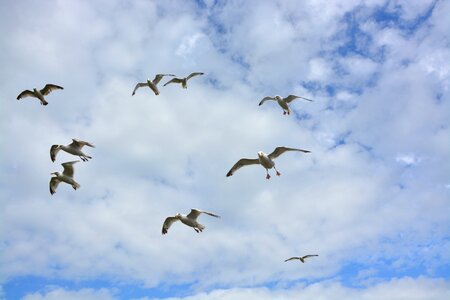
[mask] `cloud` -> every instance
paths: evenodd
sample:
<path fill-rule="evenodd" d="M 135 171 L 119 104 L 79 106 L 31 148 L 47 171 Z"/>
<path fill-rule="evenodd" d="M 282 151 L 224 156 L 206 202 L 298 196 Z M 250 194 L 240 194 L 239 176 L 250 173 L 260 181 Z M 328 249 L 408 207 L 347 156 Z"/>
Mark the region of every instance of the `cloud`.
<path fill-rule="evenodd" d="M 247 292 L 263 297 L 287 297 L 302 292 L 337 291 L 345 297 L 359 293 L 368 299 L 391 287 L 404 291 L 415 283 L 422 287 L 436 284 L 444 294 L 446 281 L 405 278 L 411 274 L 430 276 L 441 273 L 439 265 L 446 261 L 448 218 L 449 130 L 448 53 L 446 21 L 450 6 L 438 1 L 435 8 L 411 34 L 395 24 L 389 26 L 372 16 L 387 3 L 381 1 L 331 2 L 305 1 L 301 7 L 294 1 L 264 3 L 231 1 L 197 5 L 193 3 L 113 2 L 99 4 L 84 1 L 70 4 L 53 2 L 37 6 L 34 2 L 8 3 L 0 18 L 5 40 L 1 57 L 4 62 L 0 96 L 4 100 L 0 121 L 4 141 L 0 163 L 0 204 L 2 208 L 2 283 L 8 284 L 24 276 L 72 281 L 103 279 L 112 283 L 121 282 L 159 291 L 179 286 L 200 297 L 241 296 Z M 76 191 L 62 183 L 53 197 L 47 192 L 50 172 L 62 170 L 60 164 L 75 157 L 61 152 L 56 163 L 49 161 L 49 145 L 69 143 L 72 137 L 88 140 L 97 146 L 87 150 L 93 160 L 77 164 L 75 177 L 82 187 Z M 286 153 L 275 161 L 283 176 L 265 180 L 265 170 L 259 166 L 244 167 L 228 179 L 224 175 L 240 157 L 256 158 L 257 151 L 271 152 L 277 145 L 310 149 L 312 154 Z M 132 97 L 133 86 L 160 71 L 183 76 L 193 71 L 203 71 L 206 75 L 192 79 L 186 91 L 178 86 L 161 87 L 160 97 L 144 89 Z M 200 217 L 206 229 L 201 235 L 178 223 L 167 236 L 161 236 L 161 226 L 166 216 L 188 212 L 192 206 L 220 213 L 222 220 Z M 65 90 L 48 96 L 49 105 L 43 108 L 34 100 L 15 101 L 20 90 L 42 86 L 48 82 L 64 85 Z M 257 106 L 263 96 L 297 94 L 316 100 L 312 102 L 292 102 L 293 115 L 285 118 L 276 105 Z M 80 291 L 55 289 L 30 293 L 29 297 L 52 297 L 57 294 L 98 293 L 103 297 L 116 297 L 115 291 L 86 289 Z M 309 252 L 318 252 L 321 258 L 301 266 L 283 263 L 284 258 Z M 345 282 L 365 283 L 382 273 L 389 278 L 377 286 L 375 279 L 362 293 L 349 288 Z M 292 291 L 271 290 L 272 282 L 294 287 Z M 406 19 L 414 18 L 404 7 L 397 12 Z M 423 6 L 415 15 L 424 15 L 429 6 Z M 297 287 L 298 280 L 308 282 Z M 337 278 L 328 284 L 323 280 Z M 358 269 L 352 273 L 347 266 Z"/>

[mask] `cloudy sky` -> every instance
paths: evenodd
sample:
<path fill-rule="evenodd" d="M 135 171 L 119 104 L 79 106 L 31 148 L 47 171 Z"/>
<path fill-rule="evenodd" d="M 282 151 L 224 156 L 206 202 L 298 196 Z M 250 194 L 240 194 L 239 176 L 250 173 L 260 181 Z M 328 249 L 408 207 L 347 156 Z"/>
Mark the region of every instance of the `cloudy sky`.
<path fill-rule="evenodd" d="M 450 1 L 402 0 L 217 1 L 45 0 L 7 0 L 0 3 L 0 101 L 1 154 L 0 159 L 0 299 L 344 299 L 450 299 L 450 36 Z M 69 144 L 74 137 L 96 144 L 85 152 L 94 159 L 75 165 L 75 179 L 82 185 L 78 191 L 63 183 L 52 197 L 47 189 L 51 172 L 63 170 L 60 164 L 75 158 L 61 151 L 53 164 L 48 154 L 51 144 Z M 245 167 L 226 179 L 227 170 L 241 157 L 256 158 L 258 150 L 270 153 L 277 145 L 312 150 L 311 154 L 287 153 L 277 159 L 277 168 L 283 175 L 265 179 L 265 170 L 259 166 Z M 131 96 L 135 84 L 162 72 L 184 76 L 194 71 L 206 73 L 189 81 L 187 91 L 176 85 L 161 86 L 159 97 L 144 87 Z M 201 215 L 199 221 L 207 227 L 201 234 L 177 222 L 165 236 L 161 235 L 163 219 L 178 212 L 187 213 L 193 207 L 214 212 L 222 216 L 221 220 Z M 48 82 L 65 87 L 46 96 L 50 105 L 42 106 L 34 99 L 14 100 L 23 89 L 41 88 Z M 297 94 L 315 101 L 292 101 L 292 114 L 286 117 L 274 101 L 258 106 L 263 96 Z M 307 254 L 320 254 L 306 263 L 284 262 L 286 258 Z"/>

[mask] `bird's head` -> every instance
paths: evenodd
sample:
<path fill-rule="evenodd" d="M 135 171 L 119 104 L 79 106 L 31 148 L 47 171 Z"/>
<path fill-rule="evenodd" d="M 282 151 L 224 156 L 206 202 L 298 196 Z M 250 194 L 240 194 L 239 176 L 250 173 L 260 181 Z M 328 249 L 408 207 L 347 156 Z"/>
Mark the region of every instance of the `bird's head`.
<path fill-rule="evenodd" d="M 181 214 L 180 213 L 176 213 L 175 217 L 179 219 L 181 218 Z"/>
<path fill-rule="evenodd" d="M 59 172 L 54 172 L 49 174 L 54 175 L 58 177 L 60 174 Z"/>
<path fill-rule="evenodd" d="M 282 100 L 282 97 L 279 95 L 277 95 L 273 98 L 276 98 L 278 100 Z"/>
<path fill-rule="evenodd" d="M 258 157 L 263 157 L 264 155 L 265 154 L 261 151 L 258 152 Z"/>

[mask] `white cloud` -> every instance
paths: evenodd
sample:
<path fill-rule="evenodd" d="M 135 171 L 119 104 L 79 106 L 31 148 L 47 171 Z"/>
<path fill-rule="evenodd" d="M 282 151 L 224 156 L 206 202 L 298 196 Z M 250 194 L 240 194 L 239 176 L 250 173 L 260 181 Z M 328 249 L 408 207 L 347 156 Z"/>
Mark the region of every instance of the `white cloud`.
<path fill-rule="evenodd" d="M 449 5 L 439 2 L 427 26 L 408 38 L 396 28 L 380 28 L 370 20 L 365 20 L 379 3 L 306 1 L 300 8 L 296 2 L 264 3 L 230 1 L 213 5 L 205 11 L 183 2 L 134 2 L 127 5 L 112 1 L 99 6 L 89 1 L 40 6 L 33 2 L 8 4 L 13 15 L 20 18 L 0 18 L 5 32 L 2 56 L 4 74 L 0 91 L 3 102 L 0 121 L 4 139 L 0 161 L 0 193 L 4 282 L 31 275 L 72 280 L 94 279 L 101 275 L 112 280 L 142 283 L 148 287 L 190 284 L 200 292 L 215 286 L 231 287 L 226 292 L 214 291 L 201 297 L 242 294 L 247 290 L 236 287 L 261 286 L 273 281 L 294 282 L 299 279 L 319 279 L 342 275 L 343 266 L 356 262 L 375 270 L 387 258 L 407 270 L 418 262 L 432 266 L 425 274 L 432 274 L 447 248 L 436 245 L 431 258 L 421 252 L 423 244 L 439 245 L 448 230 L 448 191 L 441 187 L 448 185 L 449 101 L 446 91 L 448 84 L 446 29 L 440 23 L 448 17 Z M 75 176 L 82 186 L 77 192 L 62 183 L 53 197 L 48 194 L 49 173 L 61 169 L 60 163 L 74 157 L 61 152 L 56 163 L 50 162 L 48 150 L 53 143 L 67 143 L 75 136 L 92 142 L 98 147 L 86 150 L 94 157 L 90 162 L 77 164 Z M 366 45 L 369 54 L 384 46 L 387 55 L 382 61 L 354 54 L 343 57 L 334 52 L 348 38 L 340 36 L 342 16 L 355 9 L 362 10 L 356 19 L 374 42 Z M 280 145 L 310 149 L 312 154 L 287 153 L 276 161 L 283 176 L 266 181 L 264 169 L 258 166 L 244 168 L 228 179 L 225 174 L 240 157 L 255 157 L 258 150 L 269 152 Z M 165 216 L 188 211 L 193 206 L 222 214 L 222 220 L 200 218 L 208 228 L 200 235 L 178 223 L 166 237 L 159 233 Z M 206 75 L 192 79 L 186 91 L 178 86 L 162 87 L 158 98 L 145 88 L 130 96 L 135 83 L 162 71 L 183 75 L 202 70 Z M 314 99 L 314 103 L 292 102 L 292 109 L 308 118 L 284 117 L 276 105 L 257 106 L 263 95 L 297 93 Z M 60 83 L 65 89 L 47 96 L 50 104 L 44 108 L 33 100 L 13 100 L 22 89 L 42 86 L 48 82 Z M 319 253 L 321 258 L 303 266 L 283 264 L 284 258 L 309 251 Z M 250 289 L 260 297 L 290 297 L 290 292 Z M 339 291 L 347 298 L 355 292 L 333 282 L 326 291 Z M 384 283 L 380 286 L 410 286 L 409 278 Z M 49 297 L 58 292 L 79 292 L 54 290 L 32 297 Z M 395 161 L 417 166 L 405 172 Z M 314 293 L 316 285 L 300 286 L 300 290 Z M 345 76 L 330 67 L 337 65 L 345 69 Z M 318 88 L 301 85 L 311 79 Z M 421 287 L 431 283 L 426 279 L 419 279 Z M 366 290 L 379 295 L 375 286 Z M 332 98 L 326 87 L 335 88 Z M 115 295 L 103 290 L 105 297 Z M 224 27 L 216 33 L 214 26 Z M 370 276 L 360 273 L 362 280 Z"/>

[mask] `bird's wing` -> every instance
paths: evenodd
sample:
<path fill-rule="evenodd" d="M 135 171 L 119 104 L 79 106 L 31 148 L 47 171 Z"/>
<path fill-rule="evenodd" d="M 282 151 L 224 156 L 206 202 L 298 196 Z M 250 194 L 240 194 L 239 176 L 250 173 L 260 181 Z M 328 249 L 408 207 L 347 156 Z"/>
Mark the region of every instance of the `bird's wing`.
<path fill-rule="evenodd" d="M 244 166 L 249 165 L 259 164 L 259 160 L 257 159 L 250 159 L 242 158 L 244 159 L 240 159 L 230 170 L 227 174 L 226 176 L 228 177 L 233 175 L 237 170 Z"/>
<path fill-rule="evenodd" d="M 56 178 L 58 177 L 52 177 L 49 183 L 49 184 L 50 193 L 53 195 L 55 193 L 60 181 Z"/>
<path fill-rule="evenodd" d="M 63 174 L 70 177 L 73 177 L 74 171 L 73 164 L 74 164 L 80 161 L 69 161 L 71 162 L 66 162 L 61 164 L 64 168 Z"/>
<path fill-rule="evenodd" d="M 29 90 L 25 90 L 23 91 L 17 96 L 17 100 L 20 100 L 21 98 L 30 97 L 36 97 L 36 95 L 31 91 Z"/>
<path fill-rule="evenodd" d="M 290 258 L 285 260 L 285 262 L 292 260 L 299 259 L 301 258 L 297 257 L 292 257 Z"/>
<path fill-rule="evenodd" d="M 75 148 L 79 148 L 80 150 L 83 146 L 96 147 L 93 144 L 88 142 L 76 139 L 73 138 L 72 140 L 73 142 L 68 146 Z"/>
<path fill-rule="evenodd" d="M 311 257 L 320 256 L 318 255 L 306 255 L 301 258 L 305 259 Z"/>
<path fill-rule="evenodd" d="M 174 78 L 170 80 L 163 85 L 165 86 L 171 83 L 182 83 L 182 79 L 178 78 Z"/>
<path fill-rule="evenodd" d="M 141 87 L 148 86 L 148 83 L 137 83 L 132 93 L 132 95 L 134 95 L 137 89 Z"/>
<path fill-rule="evenodd" d="M 43 95 L 47 95 L 54 90 L 61 89 L 63 89 L 63 87 L 57 85 L 51 84 L 46 84 L 44 88 L 40 90 L 41 94 Z"/>
<path fill-rule="evenodd" d="M 168 230 L 173 223 L 179 220 L 177 219 L 179 218 L 173 217 L 167 217 L 164 222 L 163 225 L 162 230 L 162 234 L 166 234 L 168 231 Z"/>
<path fill-rule="evenodd" d="M 204 75 L 204 73 L 202 72 L 194 72 L 192 73 L 185 79 L 188 80 L 193 77 L 195 76 Z"/>
<path fill-rule="evenodd" d="M 289 103 L 298 98 L 299 98 L 309 101 L 313 102 L 313 100 L 298 96 L 294 95 L 290 95 L 285 98 L 284 99 L 285 102 Z"/>
<path fill-rule="evenodd" d="M 153 84 L 157 85 L 164 76 L 176 76 L 172 74 L 156 74 L 153 80 L 152 79 Z"/>
<path fill-rule="evenodd" d="M 265 102 L 271 100 L 277 100 L 273 97 L 268 96 L 264 98 L 260 101 L 259 106 L 260 106 Z"/>
<path fill-rule="evenodd" d="M 274 159 L 281 155 L 282 154 L 287 151 L 298 151 L 306 153 L 310 153 L 312 151 L 306 150 L 293 148 L 281 147 L 277 147 L 273 152 L 268 155 L 270 157 L 268 158 Z"/>
<path fill-rule="evenodd" d="M 192 208 L 190 212 L 187 216 L 188 218 L 195 219 L 202 213 L 215 217 L 220 218 L 220 216 L 216 214 L 209 212 L 193 208 Z"/>
<path fill-rule="evenodd" d="M 50 151 L 50 155 L 52 162 L 54 162 L 56 158 L 56 156 L 60 149 L 59 145 L 52 145 Z"/>

